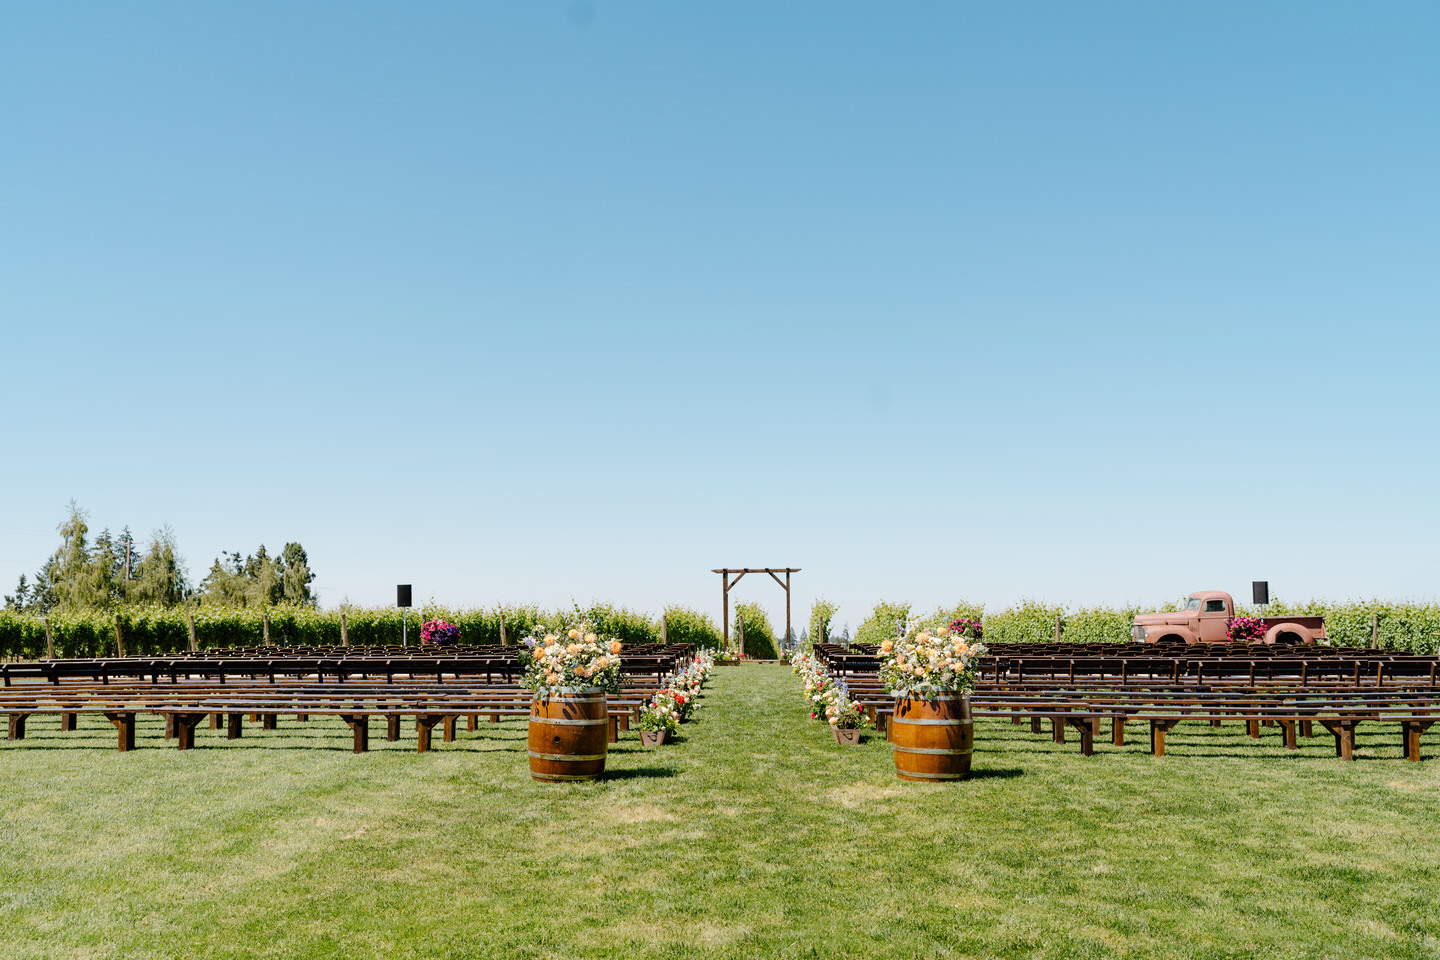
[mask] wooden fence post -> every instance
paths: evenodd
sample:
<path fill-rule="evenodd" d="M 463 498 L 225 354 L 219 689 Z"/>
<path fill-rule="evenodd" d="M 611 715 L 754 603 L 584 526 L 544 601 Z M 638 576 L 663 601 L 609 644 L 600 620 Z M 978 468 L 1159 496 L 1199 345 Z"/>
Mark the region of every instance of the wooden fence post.
<path fill-rule="evenodd" d="M 668 645 L 668 616 L 662 614 L 660 629 L 660 641 L 662 645 Z"/>
<path fill-rule="evenodd" d="M 1055 617 L 1054 628 L 1054 641 L 1057 643 L 1061 642 L 1061 637 L 1063 628 L 1061 615 L 1057 613 Z"/>
<path fill-rule="evenodd" d="M 342 646 L 348 646 L 348 625 L 346 612 L 342 610 L 340 618 L 341 636 Z"/>
<path fill-rule="evenodd" d="M 503 646 L 507 645 L 507 638 L 504 614 L 503 615 L 503 609 L 499 611 L 499 628 L 500 644 Z"/>
<path fill-rule="evenodd" d="M 745 653 L 744 628 L 744 623 L 743 614 L 737 613 L 737 626 L 739 658 L 743 660 Z"/>
<path fill-rule="evenodd" d="M 193 612 L 188 615 L 188 629 L 189 649 L 192 653 L 197 652 L 198 648 L 196 628 L 195 620 Z"/>
<path fill-rule="evenodd" d="M 263 645 L 270 645 L 270 622 L 268 616 L 268 611 L 262 611 L 263 627 Z"/>
<path fill-rule="evenodd" d="M 117 645 L 117 653 L 120 658 L 125 658 L 121 625 L 120 616 L 117 612 L 114 617 L 114 629 Z"/>
<path fill-rule="evenodd" d="M 1378 648 L 1379 620 L 1379 614 L 1377 610 L 1372 617 L 1372 639 L 1371 644 L 1372 648 Z"/>
<path fill-rule="evenodd" d="M 47 655 L 47 659 L 55 659 L 53 636 L 51 627 L 50 618 L 47 616 L 43 619 L 46 638 Z"/>

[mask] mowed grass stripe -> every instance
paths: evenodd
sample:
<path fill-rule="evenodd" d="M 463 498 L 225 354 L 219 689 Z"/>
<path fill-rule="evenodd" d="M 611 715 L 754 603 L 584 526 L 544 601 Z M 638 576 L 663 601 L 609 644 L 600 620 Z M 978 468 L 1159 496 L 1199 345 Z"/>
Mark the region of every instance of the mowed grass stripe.
<path fill-rule="evenodd" d="M 1397 733 L 1361 727 L 1359 761 L 1337 761 L 1327 734 L 1285 752 L 1275 730 L 1252 742 L 1240 724 L 1183 723 L 1169 736 L 1166 758 L 1151 758 L 1142 727 L 1122 749 L 1099 743 L 1095 758 L 1003 721 L 977 723 L 976 778 L 957 785 L 899 783 L 887 745 L 876 736 L 855 749 L 836 746 L 823 724 L 807 719 L 797 680 L 782 666 L 720 668 L 683 743 L 643 752 L 633 731 L 611 748 L 608 780 L 588 785 L 535 784 L 527 775 L 524 721 L 504 721 L 417 755 L 411 722 L 396 745 L 372 731 L 370 755 L 352 755 L 348 727 L 331 717 L 265 731 L 249 723 L 239 742 L 201 726 L 195 751 L 177 752 L 155 719 L 143 720 L 135 753 L 119 754 L 108 722 L 84 717 L 76 734 L 60 734 L 56 718 L 32 717 L 25 742 L 0 744 L 0 955 L 8 958 L 131 957 L 848 957 L 1432 957 L 1440 955 L 1440 843 L 1433 828 L 1440 784 L 1433 737 L 1426 738 L 1427 763 L 1404 762 Z"/>

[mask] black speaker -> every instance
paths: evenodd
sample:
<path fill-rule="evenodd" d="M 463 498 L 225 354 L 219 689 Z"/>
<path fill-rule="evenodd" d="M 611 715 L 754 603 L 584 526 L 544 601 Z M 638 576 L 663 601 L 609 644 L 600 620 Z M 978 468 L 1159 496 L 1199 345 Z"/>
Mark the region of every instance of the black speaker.
<path fill-rule="evenodd" d="M 1252 584 L 1252 591 L 1253 603 L 1257 605 L 1267 605 L 1269 601 L 1267 581 L 1254 581 Z"/>
<path fill-rule="evenodd" d="M 412 585 L 408 584 L 397 585 L 397 607 L 408 608 L 412 606 Z"/>

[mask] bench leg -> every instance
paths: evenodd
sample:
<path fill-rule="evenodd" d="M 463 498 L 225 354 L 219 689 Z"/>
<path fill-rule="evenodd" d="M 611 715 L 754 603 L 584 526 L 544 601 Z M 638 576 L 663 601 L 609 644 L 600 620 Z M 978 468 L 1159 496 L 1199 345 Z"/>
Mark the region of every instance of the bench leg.
<path fill-rule="evenodd" d="M 173 714 L 166 717 L 173 719 L 173 723 L 178 750 L 190 750 L 194 745 L 195 728 L 206 714 Z"/>
<path fill-rule="evenodd" d="M 261 715 L 262 729 L 267 730 L 277 730 L 277 724 L 278 714 L 274 713 L 265 713 Z"/>
<path fill-rule="evenodd" d="M 1421 751 L 1420 746 L 1422 733 L 1431 726 L 1434 721 L 1402 721 L 1402 729 L 1403 743 L 1406 759 L 1417 762 L 1421 760 Z"/>
<path fill-rule="evenodd" d="M 308 713 L 297 713 L 295 716 L 296 721 L 300 723 L 304 723 L 308 722 Z"/>
<path fill-rule="evenodd" d="M 1040 734 L 1042 731 L 1043 718 L 1037 714 L 1031 716 L 1031 732 L 1034 734 Z"/>
<path fill-rule="evenodd" d="M 1210 725 L 1215 728 L 1221 727 L 1221 721 L 1218 717 L 1210 719 Z"/>
<path fill-rule="evenodd" d="M 1081 736 L 1081 752 L 1083 756 L 1094 756 L 1094 736 L 1099 723 L 1099 718 L 1066 717 L 1065 722 L 1076 727 Z"/>
<path fill-rule="evenodd" d="M 618 742 L 617 717 L 613 714 L 608 716 L 608 742 L 613 744 Z"/>
<path fill-rule="evenodd" d="M 164 736 L 166 740 L 171 740 L 176 738 L 176 722 L 174 714 L 168 713 L 164 715 Z"/>
<path fill-rule="evenodd" d="M 478 714 L 472 713 L 467 716 L 467 732 L 475 732 L 478 728 Z"/>
<path fill-rule="evenodd" d="M 431 744 L 431 730 L 435 723 L 439 721 L 441 717 L 422 714 L 416 714 L 417 737 L 418 743 L 417 752 L 423 753 L 429 751 Z"/>
<path fill-rule="evenodd" d="M 1336 756 L 1343 760 L 1354 761 L 1354 731 L 1359 721 L 1339 720 L 1332 721 L 1322 719 L 1321 723 L 1331 732 L 1335 740 Z"/>
<path fill-rule="evenodd" d="M 353 734 L 353 753 L 360 754 L 366 752 L 368 748 L 368 733 L 369 719 L 368 715 L 353 714 L 340 716 L 351 727 Z"/>
<path fill-rule="evenodd" d="M 61 732 L 74 732 L 77 728 L 77 715 L 75 712 L 67 711 L 60 714 L 60 728 Z"/>
<path fill-rule="evenodd" d="M 1313 721 L 1309 719 L 1304 719 L 1300 721 L 1300 735 L 1306 738 L 1313 738 L 1314 734 L 1313 727 Z"/>
<path fill-rule="evenodd" d="M 221 713 L 210 713 L 209 729 L 214 730 L 218 730 L 221 726 Z"/>
<path fill-rule="evenodd" d="M 1011 718 L 1011 725 L 1021 725 L 1022 722 L 1021 711 L 1020 707 L 1012 707 Z"/>
<path fill-rule="evenodd" d="M 25 737 L 25 723 L 28 713 L 10 713 L 8 716 L 8 739 L 13 741 L 16 740 L 23 740 Z"/>
<path fill-rule="evenodd" d="M 1287 750 L 1298 750 L 1297 731 L 1297 721 L 1281 719 L 1277 721 L 1282 728 L 1284 744 Z"/>
<path fill-rule="evenodd" d="M 1063 717 L 1058 716 L 1052 718 L 1052 739 L 1055 744 L 1064 744 L 1066 741 L 1066 729 L 1067 723 Z"/>
<path fill-rule="evenodd" d="M 397 714 L 391 714 L 386 716 L 387 730 L 387 741 L 392 742 L 397 742 L 400 738 L 400 723 L 401 717 Z"/>
<path fill-rule="evenodd" d="M 242 737 L 243 721 L 243 713 L 233 712 L 227 715 L 227 739 L 238 739 Z"/>
<path fill-rule="evenodd" d="M 443 729 L 443 741 L 448 743 L 456 740 L 456 716 L 451 715 L 444 718 Z"/>
<path fill-rule="evenodd" d="M 1112 743 L 1116 746 L 1125 746 L 1125 726 L 1126 720 L 1123 715 L 1118 715 L 1112 718 Z"/>
<path fill-rule="evenodd" d="M 1165 755 L 1165 749 L 1166 733 L 1179 723 L 1179 718 L 1174 719 L 1151 719 L 1151 751 L 1154 756 L 1160 757 Z"/>
<path fill-rule="evenodd" d="M 1247 721 L 1247 735 L 1253 739 L 1259 739 L 1261 735 L 1259 725 L 1259 721 L 1255 719 L 1251 719 Z"/>
<path fill-rule="evenodd" d="M 135 748 L 135 714 L 131 712 L 118 712 L 108 713 L 104 715 L 116 726 L 118 738 L 118 748 L 120 752 L 126 752 Z"/>
<path fill-rule="evenodd" d="M 500 721 L 500 713 L 491 713 L 489 716 L 489 722 L 493 724 L 498 724 Z"/>
<path fill-rule="evenodd" d="M 618 716 L 618 725 L 620 731 L 625 732 L 630 729 L 630 714 L 627 712 Z"/>

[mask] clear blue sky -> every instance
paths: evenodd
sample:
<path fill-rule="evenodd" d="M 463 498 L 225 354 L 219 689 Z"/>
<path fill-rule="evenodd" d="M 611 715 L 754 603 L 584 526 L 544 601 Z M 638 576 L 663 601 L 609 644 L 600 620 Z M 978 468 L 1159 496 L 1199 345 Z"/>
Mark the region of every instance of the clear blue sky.
<path fill-rule="evenodd" d="M 0 588 L 41 565 L 71 497 L 90 510 L 93 527 L 173 528 L 196 581 L 219 552 L 299 540 L 309 551 L 324 605 L 391 603 L 396 582 L 453 605 L 602 599 L 652 611 L 671 601 L 719 612 L 718 566 L 796 566 L 796 619 L 822 594 L 854 625 L 877 599 L 1148 603 L 1267 578 L 1280 598 L 1434 598 L 1439 590 L 1440 6 L 1432 3 L 786 3 L 527 0 L 412 4 L 346 3 L 8 4 L 0 8 L 0 392 L 5 418 L 0 494 Z M 784 616 L 781 591 L 749 578 L 737 592 Z"/>

